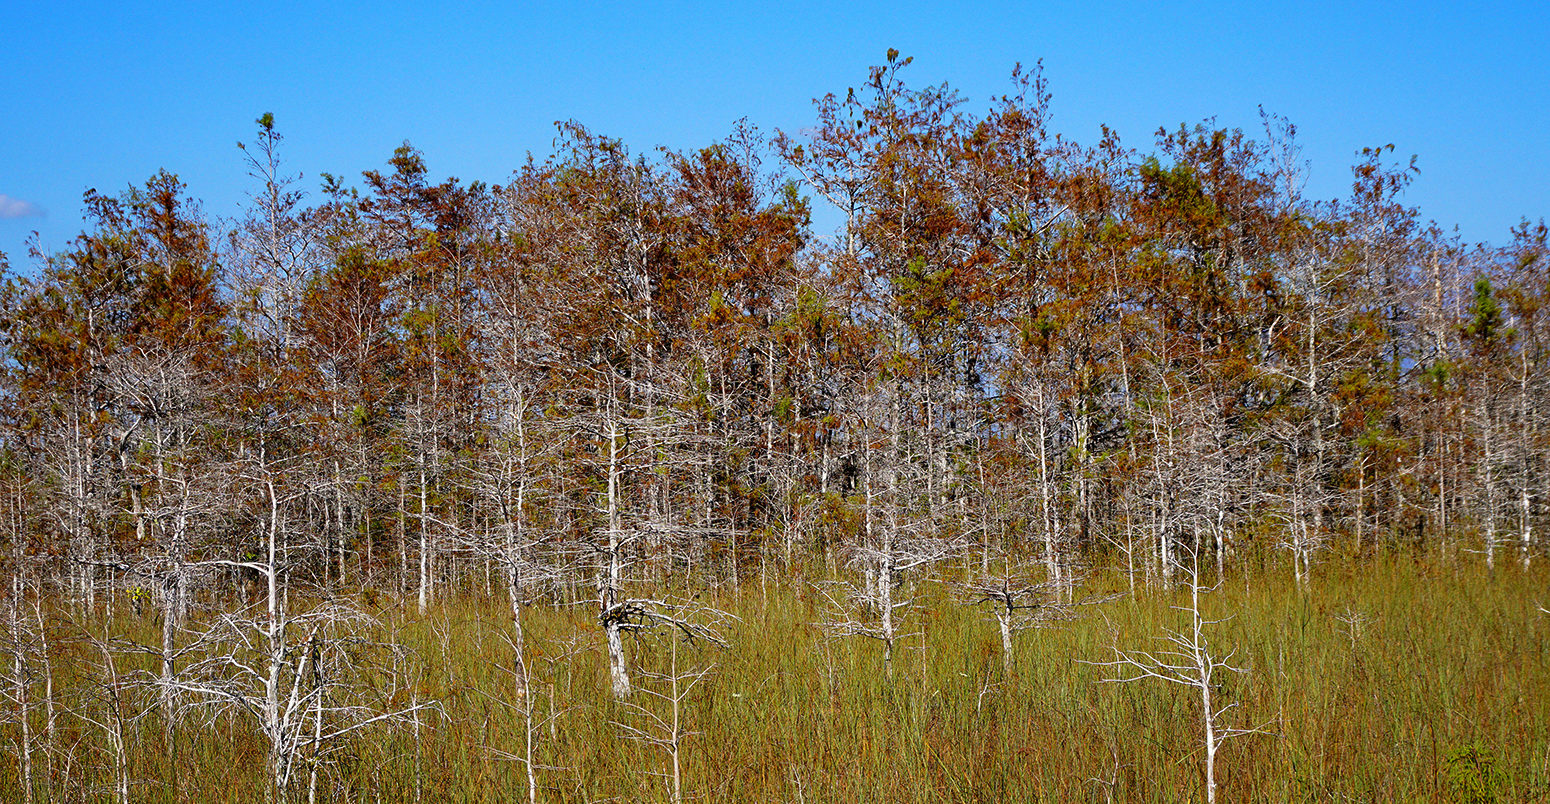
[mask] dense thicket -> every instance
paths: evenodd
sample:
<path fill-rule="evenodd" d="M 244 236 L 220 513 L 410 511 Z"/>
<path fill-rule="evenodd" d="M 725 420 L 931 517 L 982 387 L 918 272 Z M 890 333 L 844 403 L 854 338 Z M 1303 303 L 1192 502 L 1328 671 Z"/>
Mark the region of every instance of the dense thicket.
<path fill-rule="evenodd" d="M 255 183 L 242 220 L 211 222 L 169 172 L 117 196 L 87 193 L 88 230 L 3 288 L 3 490 L 5 562 L 16 602 L 34 587 L 85 606 L 153 605 L 164 614 L 161 679 L 171 690 L 190 603 L 270 598 L 266 634 L 283 644 L 284 588 L 416 596 L 422 612 L 447 591 L 502 585 L 517 610 L 533 600 L 594 600 L 611 642 L 649 615 L 642 590 L 743 584 L 845 566 L 892 612 L 892 582 L 927 562 L 952 555 L 991 570 L 1026 558 L 1044 578 L 1068 585 L 1095 562 L 1123 568 L 1131 584 L 1166 583 L 1191 556 L 1221 572 L 1246 562 L 1284 561 L 1302 582 L 1330 552 L 1478 553 L 1488 567 L 1533 560 L 1549 522 L 1546 405 L 1550 251 L 1545 224 L 1522 224 L 1503 247 L 1465 246 L 1402 203 L 1414 171 L 1387 146 L 1362 151 L 1346 200 L 1306 199 L 1293 126 L 1267 115 L 1263 133 L 1181 126 L 1137 152 L 1111 132 L 1084 146 L 1047 131 L 1049 95 L 1038 71 L 1015 73 L 1011 92 L 977 115 L 947 85 L 914 89 L 894 56 L 860 88 L 818 101 L 815 125 L 765 141 L 750 127 L 702 150 L 641 156 L 574 123 L 560 125 L 553 156 L 524 164 L 502 185 L 433 180 L 421 153 L 406 144 L 355 188 L 328 174 L 314 197 L 284 172 L 270 116 L 244 150 Z M 812 204 L 837 207 L 844 223 L 832 238 L 812 233 Z"/>

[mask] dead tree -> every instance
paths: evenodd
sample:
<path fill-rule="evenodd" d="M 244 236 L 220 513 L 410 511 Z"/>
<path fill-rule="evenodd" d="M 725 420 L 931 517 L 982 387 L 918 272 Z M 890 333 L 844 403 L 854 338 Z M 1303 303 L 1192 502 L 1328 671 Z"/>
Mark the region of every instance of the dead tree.
<path fill-rule="evenodd" d="M 828 605 L 828 614 L 819 626 L 831 637 L 863 637 L 876 640 L 883 645 L 884 673 L 891 679 L 893 651 L 897 642 L 913 633 L 902 630 L 903 615 L 914 605 L 913 599 L 897 599 L 897 593 L 907 574 L 952 557 L 956 546 L 951 540 L 908 533 L 894 533 L 875 544 L 852 547 L 850 563 L 862 571 L 861 578 L 828 582 L 818 586 Z"/>
<path fill-rule="evenodd" d="M 635 718 L 636 723 L 612 721 L 626 739 L 635 740 L 663 751 L 668 761 L 668 770 L 659 774 L 669 781 L 672 804 L 683 804 L 682 758 L 685 741 L 696 733 L 688 728 L 685 703 L 694 691 L 714 669 L 714 665 L 686 668 L 680 666 L 680 640 L 692 645 L 697 641 L 704 641 L 724 648 L 727 644 L 720 633 L 720 626 L 731 616 L 718 610 L 678 603 L 672 605 L 677 617 L 655 621 L 671 626 L 666 635 L 669 645 L 669 665 L 666 673 L 640 672 L 643 683 L 637 687 L 644 697 L 624 703 L 625 710 Z M 665 602 L 653 601 L 660 611 Z"/>
<path fill-rule="evenodd" d="M 261 438 L 243 456 L 239 478 L 258 514 L 253 522 L 260 547 L 252 560 L 213 558 L 191 563 L 190 569 L 225 568 L 255 574 L 263 580 L 264 602 L 250 609 L 217 615 L 212 622 L 188 626 L 190 663 L 179 673 L 158 679 L 165 698 L 177 699 L 179 714 L 195 711 L 247 715 L 269 748 L 266 766 L 271 798 L 278 801 L 290 795 L 299 765 L 305 762 L 314 781 L 320 762 L 345 738 L 371 725 L 401 723 L 433 704 L 417 702 L 409 707 L 377 707 L 364 692 L 369 686 L 361 674 L 373 672 L 366 660 L 396 648 L 357 637 L 376 625 L 371 617 L 351 604 L 328 599 L 313 605 L 299 604 L 328 585 L 327 548 L 299 518 L 295 509 L 306 494 L 317 467 L 297 458 L 275 458 Z M 319 558 L 323 568 L 322 588 L 302 571 L 316 565 Z"/>
<path fill-rule="evenodd" d="M 1197 554 L 1189 550 L 1190 561 L 1178 568 L 1189 587 L 1189 604 L 1171 607 L 1185 615 L 1184 626 L 1178 629 L 1167 629 L 1162 637 L 1165 647 L 1158 650 L 1124 650 L 1116 645 L 1110 646 L 1114 657 L 1111 661 L 1090 663 L 1115 669 L 1115 677 L 1104 679 L 1099 683 L 1124 683 L 1154 679 L 1186 687 L 1194 691 L 1201 703 L 1199 723 L 1205 756 L 1206 800 L 1211 804 L 1216 801 L 1216 762 L 1220 747 L 1227 739 L 1252 734 L 1266 733 L 1263 725 L 1251 728 L 1239 728 L 1226 725 L 1226 715 L 1239 706 L 1237 702 L 1222 704 L 1219 699 L 1222 682 L 1219 673 L 1245 674 L 1248 669 L 1232 664 L 1238 650 L 1230 648 L 1223 655 L 1209 642 L 1212 628 L 1230 618 L 1209 619 L 1202 613 L 1201 598 L 1221 585 L 1206 587 L 1201 584 Z"/>
<path fill-rule="evenodd" d="M 510 674 L 513 682 L 512 700 L 496 699 L 517 711 L 524 721 L 524 744 L 520 754 L 500 751 L 500 756 L 520 761 L 526 768 L 529 804 L 537 804 L 538 786 L 535 740 L 545 719 L 537 716 L 534 707 L 533 680 L 523 614 L 536 590 L 557 580 L 566 569 L 544 560 L 539 553 L 549 544 L 554 532 L 532 526 L 529 513 L 541 491 L 539 467 L 549 459 L 554 442 L 543 438 L 546 432 L 533 417 L 529 394 L 516 388 L 497 417 L 491 440 L 494 447 L 487 461 L 477 461 L 471 473 L 470 491 L 487 509 L 477 529 L 436 521 L 452 538 L 460 552 L 500 569 L 511 614 L 511 627 L 503 636 L 511 650 Z"/>
<path fill-rule="evenodd" d="M 659 629 L 675 632 L 690 640 L 702 640 L 721 647 L 727 647 L 728 643 L 723 633 L 724 625 L 738 619 L 729 613 L 689 601 L 671 598 L 650 599 L 646 598 L 617 599 L 599 613 L 599 621 L 610 636 L 610 650 L 617 648 L 622 659 L 622 644 L 617 645 L 611 640 L 619 640 L 624 633 L 636 634 Z M 622 663 L 613 665 L 616 697 L 622 699 L 628 697 L 632 689 L 627 665 Z"/>
<path fill-rule="evenodd" d="M 598 621 L 604 632 L 614 697 L 627 698 L 632 690 L 623 643 L 624 634 L 666 624 L 687 632 L 701 630 L 695 618 L 684 618 L 684 605 L 670 600 L 630 596 L 631 574 L 644 558 L 669 566 L 679 561 L 690 562 L 706 537 L 725 531 L 705 522 L 698 526 L 684 524 L 685 512 L 672 510 L 668 484 L 674 469 L 694 464 L 694 449 L 706 438 L 666 404 L 658 404 L 650 415 L 626 415 L 623 403 L 625 384 L 610 378 L 608 394 L 599 410 L 574 422 L 578 429 L 597 440 L 599 450 L 592 467 L 600 477 L 596 524 L 588 549 L 595 574 Z M 660 401 L 672 399 L 666 388 L 653 388 Z M 708 630 L 695 636 L 717 641 Z"/>
<path fill-rule="evenodd" d="M 1065 600 L 1065 594 L 1072 586 L 1080 584 L 1082 579 L 1069 569 L 1065 575 L 1052 579 L 1044 575 L 1045 567 L 1010 561 L 998 572 L 986 571 L 973 581 L 950 584 L 960 598 L 968 605 L 986 607 L 998 625 L 1001 638 L 1004 671 L 1010 675 L 1014 666 L 1014 636 L 1023 631 L 1074 619 L 1080 607 L 1110 600 L 1115 596 L 1090 597 L 1075 603 Z"/>
<path fill-rule="evenodd" d="M 117 655 L 133 645 L 114 640 L 104 626 L 104 633 L 100 636 L 87 629 L 80 629 L 85 641 L 92 646 L 101 663 L 89 665 L 97 682 L 88 687 L 86 698 L 71 710 L 73 716 L 102 732 L 108 748 L 112 780 L 113 800 L 120 804 L 129 804 L 131 787 L 129 749 L 131 736 L 139 721 L 150 709 L 136 707 L 133 701 L 125 699 L 130 687 L 118 668 Z"/>
<path fill-rule="evenodd" d="M 41 630 L 25 610 L 24 586 L 18 570 L 14 575 L 10 596 L 4 602 L 5 631 L 0 634 L 0 651 L 10 659 L 0 667 L 0 699 L 7 707 L 3 717 L 17 726 L 17 734 L 13 752 L 17 762 L 17 782 L 22 794 L 22 802 L 33 803 L 36 784 L 33 762 L 36 739 L 32 724 L 40 702 L 35 699 L 34 688 L 38 681 L 41 647 Z"/>
<path fill-rule="evenodd" d="M 299 768 L 305 765 L 310 777 L 309 790 L 314 790 L 319 767 L 350 738 L 370 727 L 409 723 L 423 710 L 435 708 L 435 702 L 417 701 L 406 707 L 382 706 L 393 698 L 392 690 L 375 689 L 381 683 L 371 677 L 384 670 L 391 688 L 399 680 L 397 646 L 374 643 L 358 636 L 376 625 L 369 616 L 346 604 L 324 604 L 299 614 L 274 616 L 262 611 L 223 615 L 199 635 L 200 654 L 171 683 L 178 694 L 180 714 L 237 715 L 249 718 L 268 745 L 267 772 L 272 800 L 280 801 L 291 795 Z"/>

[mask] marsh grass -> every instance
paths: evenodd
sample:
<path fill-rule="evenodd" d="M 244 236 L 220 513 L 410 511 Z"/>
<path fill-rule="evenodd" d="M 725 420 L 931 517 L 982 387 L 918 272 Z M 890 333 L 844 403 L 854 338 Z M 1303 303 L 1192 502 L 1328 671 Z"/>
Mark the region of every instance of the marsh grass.
<path fill-rule="evenodd" d="M 729 649 L 681 644 L 680 665 L 714 668 L 685 706 L 684 791 L 689 800 L 751 802 L 1195 801 L 1203 796 L 1196 699 L 1189 690 L 1152 683 L 1104 684 L 1109 647 L 1144 648 L 1180 619 L 1175 592 L 1144 592 L 1090 607 L 1080 619 L 1020 634 L 1013 673 L 1003 672 L 995 623 L 953 601 L 939 584 L 913 590 L 920 607 L 887 680 L 876 643 L 827 640 L 812 624 L 822 616 L 810 586 L 773 582 L 713 601 L 740 616 Z M 1231 575 L 1205 600 L 1211 617 L 1230 615 L 1212 634 L 1219 651 L 1235 645 L 1248 673 L 1222 683 L 1216 693 L 1239 705 L 1230 716 L 1236 725 L 1263 725 L 1268 733 L 1228 742 L 1219 759 L 1220 795 L 1227 801 L 1450 801 L 1481 786 L 1458 781 L 1488 757 L 1491 792 L 1501 801 L 1543 801 L 1550 793 L 1550 616 L 1540 612 L 1547 575 L 1375 560 L 1326 568 L 1303 593 L 1278 574 Z M 522 737 L 503 602 L 464 596 L 421 616 L 379 599 L 377 638 L 408 647 L 413 695 L 441 703 L 416 726 L 368 731 L 321 769 L 320 800 L 470 802 L 525 801 L 527 780 L 517 755 Z M 543 801 L 668 801 L 663 753 L 622 738 L 615 723 L 632 716 L 611 698 L 595 626 L 586 607 L 533 606 L 526 614 Z M 263 745 L 248 720 L 227 713 L 181 723 L 175 775 L 164 752 L 150 689 L 124 690 L 130 709 L 147 712 L 129 727 L 134 801 L 250 802 L 264 800 Z M 54 664 L 61 716 L 45 792 L 62 801 L 110 801 L 109 762 L 102 733 L 69 712 L 102 715 L 95 656 L 61 618 Z M 635 667 L 667 672 L 669 637 L 658 633 L 631 641 Z M 155 619 L 128 617 L 110 625 L 119 637 L 153 641 Z M 20 800 L 14 751 L 0 773 L 0 800 Z M 120 672 L 151 670 L 151 657 L 125 654 Z M 1120 589 L 1122 579 L 1100 577 L 1095 583 Z M 16 739 L 14 712 L 4 736 Z"/>

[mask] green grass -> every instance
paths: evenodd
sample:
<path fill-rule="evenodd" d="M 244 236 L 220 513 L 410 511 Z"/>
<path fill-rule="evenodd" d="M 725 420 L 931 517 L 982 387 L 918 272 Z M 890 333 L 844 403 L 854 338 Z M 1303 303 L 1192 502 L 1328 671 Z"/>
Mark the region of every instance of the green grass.
<path fill-rule="evenodd" d="M 771 583 L 766 600 L 755 583 L 718 602 L 741 617 L 727 651 L 704 645 L 680 649 L 679 664 L 715 668 L 686 706 L 685 791 L 693 800 L 749 802 L 1192 801 L 1204 799 L 1197 699 L 1191 690 L 1152 682 L 1106 685 L 1108 647 L 1145 648 L 1178 619 L 1175 593 L 1142 593 L 1089 608 L 1079 620 L 1019 635 L 1015 672 L 1003 673 L 995 626 L 928 583 L 914 591 L 921 606 L 908 620 L 921 634 L 905 640 L 896 654 L 894 679 L 885 679 L 877 643 L 827 640 L 811 625 L 822 616 L 810 590 Z M 1464 801 L 1477 792 L 1455 778 L 1488 757 L 1495 801 L 1535 801 L 1550 798 L 1550 615 L 1542 614 L 1547 575 L 1389 561 L 1325 567 L 1304 592 L 1282 576 L 1231 576 L 1206 601 L 1210 616 L 1233 616 L 1215 628 L 1213 643 L 1223 652 L 1234 644 L 1247 674 L 1226 681 L 1218 691 L 1239 706 L 1227 717 L 1234 726 L 1263 725 L 1269 733 L 1231 740 L 1218 760 L 1223 801 Z M 392 636 L 410 651 L 416 695 L 441 702 L 420 728 L 381 729 L 363 734 L 325 768 L 322 800 L 465 802 L 525 800 L 524 769 L 498 752 L 520 753 L 522 727 L 514 711 L 505 601 L 462 598 L 421 617 L 391 605 L 379 611 L 382 639 Z M 662 752 L 621 738 L 616 721 L 638 722 L 609 696 L 599 634 L 586 609 L 536 606 L 526 616 L 537 713 L 556 718 L 539 739 L 543 801 L 668 801 Z M 226 715 L 182 724 L 175 798 L 154 711 L 136 724 L 132 751 L 135 801 L 243 802 L 264 800 L 263 747 L 248 721 Z M 61 714 L 54 756 L 37 753 L 39 800 L 108 800 L 108 761 L 102 734 L 66 710 L 93 712 L 91 652 L 60 627 L 53 659 Z M 635 667 L 662 672 L 669 659 L 665 634 L 630 641 Z M 14 752 L 0 769 L 0 800 L 20 801 Z M 157 625 L 151 617 L 116 622 L 119 632 L 148 639 Z M 1338 617 L 1350 610 L 1371 618 L 1356 639 Z M 146 657 L 125 657 L 122 668 L 150 668 Z M 4 737 L 17 736 L 13 712 Z M 580 635 L 581 651 L 563 650 Z"/>

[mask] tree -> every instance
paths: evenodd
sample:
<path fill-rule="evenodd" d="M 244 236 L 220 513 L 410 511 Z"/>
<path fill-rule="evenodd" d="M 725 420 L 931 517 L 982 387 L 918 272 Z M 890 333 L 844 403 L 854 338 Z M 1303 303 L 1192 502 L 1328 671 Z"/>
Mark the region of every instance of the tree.
<path fill-rule="evenodd" d="M 1499 487 L 1503 466 L 1500 400 L 1505 394 L 1506 372 L 1515 332 L 1505 328 L 1502 308 L 1496 299 L 1490 278 L 1482 276 L 1476 279 L 1463 333 L 1464 339 L 1474 358 L 1466 377 L 1470 394 L 1475 400 L 1474 423 L 1479 440 L 1479 454 L 1477 459 L 1479 498 L 1477 508 L 1487 567 L 1494 570 L 1498 539 Z"/>
<path fill-rule="evenodd" d="M 162 613 L 159 675 L 165 746 L 169 760 L 177 757 L 175 679 L 180 625 L 186 617 L 194 575 L 189 562 L 205 540 L 213 537 L 226 503 L 223 472 L 227 464 L 219 447 L 220 431 L 210 417 L 227 375 L 226 308 L 216 288 L 217 263 L 207 226 L 177 177 L 164 171 L 115 200 L 87 193 L 95 230 L 80 237 L 71 262 L 83 268 L 104 263 L 115 268 L 113 289 L 124 296 L 110 352 L 100 356 L 105 408 L 116 431 L 114 447 L 127 494 L 115 502 L 133 520 L 135 541 L 122 546 L 110 545 L 105 560 L 83 555 L 90 564 L 128 573 L 155 586 Z"/>
<path fill-rule="evenodd" d="M 1513 410 L 1514 423 L 1510 430 L 1514 454 L 1512 482 L 1516 487 L 1520 561 L 1524 569 L 1528 569 L 1534 547 L 1534 522 L 1537 509 L 1541 509 L 1546 492 L 1545 484 L 1548 473 L 1544 464 L 1546 431 L 1535 412 L 1545 403 L 1550 377 L 1546 372 L 1545 305 L 1550 298 L 1550 233 L 1543 221 L 1533 225 L 1525 221 L 1513 232 L 1513 242 L 1507 251 L 1508 283 L 1502 294 L 1515 336 L 1516 356 L 1508 376 L 1516 388 Z"/>
<path fill-rule="evenodd" d="M 881 449 L 898 445 L 900 423 L 896 416 L 879 427 L 870 416 L 862 414 L 864 459 L 863 478 L 863 524 L 855 543 L 848 547 L 848 563 L 861 574 L 859 578 L 829 582 L 823 592 L 829 609 L 820 627 L 833 637 L 861 636 L 876 640 L 882 644 L 884 675 L 893 678 L 893 653 L 896 643 L 908 634 L 901 630 L 903 616 L 914 605 L 911 599 L 897 599 L 896 590 L 911 575 L 956 555 L 962 546 L 956 539 L 936 534 L 929 519 L 910 517 L 905 512 L 918 510 L 919 475 L 911 471 L 919 467 L 906 462 L 894 449 Z M 895 411 L 899 408 L 880 394 L 874 400 Z M 881 521 L 874 524 L 873 510 L 882 510 Z M 874 499 L 880 495 L 885 501 L 880 504 Z"/>
<path fill-rule="evenodd" d="M 979 576 L 970 581 L 953 585 L 966 604 L 986 607 L 999 627 L 1002 648 L 1003 670 L 1008 676 L 1013 672 L 1015 652 L 1013 639 L 1020 632 L 1052 623 L 1074 619 L 1077 607 L 1063 600 L 1064 593 L 1076 582 L 1068 577 L 1039 578 L 1034 565 L 1003 557 L 999 571 L 983 570 Z M 1099 602 L 1099 599 L 1088 599 L 1083 604 Z"/>
<path fill-rule="evenodd" d="M 1202 613 L 1201 596 L 1217 589 L 1220 583 L 1209 587 L 1203 585 L 1197 552 L 1189 551 L 1187 564 L 1181 566 L 1190 596 L 1188 605 L 1176 605 L 1171 608 L 1185 614 L 1185 625 L 1179 629 L 1168 629 L 1162 638 L 1166 647 L 1155 651 L 1127 650 L 1112 645 L 1114 660 L 1092 664 L 1116 669 L 1116 677 L 1103 680 L 1112 683 L 1126 683 L 1154 679 L 1193 689 L 1200 699 L 1199 721 L 1205 758 L 1204 772 L 1207 802 L 1216 802 L 1216 762 L 1220 747 L 1228 739 L 1253 734 L 1266 733 L 1263 725 L 1250 728 L 1240 728 L 1227 725 L 1225 716 L 1238 706 L 1239 702 L 1221 703 L 1223 682 L 1218 673 L 1247 673 L 1246 669 L 1232 664 L 1238 650 L 1231 648 L 1224 654 L 1211 645 L 1210 632 L 1225 619 L 1209 619 Z"/>
<path fill-rule="evenodd" d="M 365 614 L 348 605 L 323 603 L 301 612 L 288 612 L 289 601 L 281 599 L 286 567 L 275 559 L 284 554 L 272 553 L 262 562 L 235 562 L 231 565 L 262 573 L 270 590 L 264 611 L 256 613 L 238 612 L 221 616 L 194 640 L 199 649 L 180 676 L 168 683 L 179 693 L 180 705 L 187 711 L 216 709 L 250 717 L 267 746 L 266 768 L 272 800 L 289 799 L 300 765 L 308 768 L 309 801 L 314 799 L 320 765 L 350 739 L 367 728 L 416 721 L 419 712 L 436 706 L 432 701 L 415 701 L 406 707 L 393 706 L 397 686 L 405 683 L 402 667 L 404 659 L 396 645 L 372 644 L 358 636 L 374 625 Z M 385 691 L 378 675 L 388 679 Z"/>
<path fill-rule="evenodd" d="M 681 804 L 683 800 L 682 759 L 684 744 L 695 732 L 689 730 L 685 705 L 694 691 L 713 671 L 715 665 L 685 668 L 680 665 L 680 640 L 692 646 L 697 639 L 726 647 L 718 628 L 730 618 L 726 613 L 692 606 L 679 607 L 681 619 L 676 628 L 667 633 L 669 660 L 665 673 L 642 672 L 642 678 L 649 684 L 637 687 L 646 697 L 625 703 L 625 709 L 637 723 L 614 722 L 626 739 L 635 740 L 663 751 L 668 760 L 668 772 L 661 774 L 670 781 L 671 803 Z M 658 685 L 666 688 L 662 690 L 651 688 Z M 657 706 L 664 708 L 666 713 L 656 710 Z"/>

